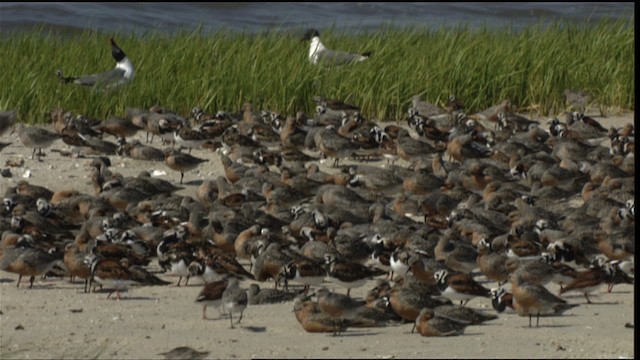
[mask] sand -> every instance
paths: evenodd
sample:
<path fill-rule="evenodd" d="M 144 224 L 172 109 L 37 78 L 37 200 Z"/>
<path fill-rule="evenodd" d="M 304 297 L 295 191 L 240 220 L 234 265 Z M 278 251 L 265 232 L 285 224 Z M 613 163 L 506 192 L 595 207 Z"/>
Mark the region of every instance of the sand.
<path fill-rule="evenodd" d="M 272 305 L 248 306 L 240 325 L 230 330 L 229 319 L 202 320 L 202 307 L 194 301 L 202 286 L 201 279 L 191 279 L 188 286 L 175 287 L 177 279 L 163 274 L 158 276 L 172 281 L 173 285 L 134 287 L 124 294 L 121 301 L 107 299 L 107 292 L 83 294 L 83 282 L 69 283 L 68 279 L 53 278 L 36 280 L 31 290 L 24 278 L 20 288 L 16 288 L 18 275 L 0 271 L 0 358 L 108 358 L 147 359 L 164 358 L 159 354 L 180 346 L 189 346 L 196 350 L 209 352 L 209 358 L 295 358 L 299 357 L 342 358 L 619 358 L 634 357 L 634 286 L 618 285 L 608 294 L 605 285 L 592 296 L 593 304 L 588 304 L 582 295 L 575 293 L 564 296 L 568 302 L 581 304 L 560 317 L 540 318 L 540 327 L 529 328 L 527 318 L 512 314 L 500 314 L 498 319 L 482 326 L 469 326 L 463 336 L 447 338 L 428 338 L 410 333 L 412 324 L 407 323 L 364 329 L 350 328 L 340 336 L 306 333 L 294 317 L 292 303 Z M 93 195 L 85 165 L 91 159 L 67 157 L 47 149 L 43 162 L 29 159 L 31 151 L 14 139 L 13 144 L 0 152 L 0 166 L 5 167 L 6 160 L 24 160 L 24 166 L 11 168 L 12 178 L 0 178 L 0 195 L 21 179 L 56 190 L 73 188 Z M 218 155 L 206 150 L 195 149 L 191 154 L 211 160 L 196 171 L 185 173 L 185 188 L 180 194 L 193 196 L 202 179 L 214 178 L 223 173 Z M 128 176 L 135 176 L 142 170 L 167 172 L 162 178 L 177 182 L 181 176 L 161 163 L 145 162 L 111 156 L 113 170 Z M 607 127 L 633 121 L 633 113 L 597 119 Z M 475 299 L 469 302 L 468 306 L 495 313 L 488 299 Z M 374 285 L 372 281 L 364 287 L 352 290 L 352 296 L 361 297 Z M 51 149 L 64 150 L 67 146 L 58 140 Z M 208 315 L 214 319 L 218 312 L 209 308 Z M 10 135 L 5 134 L 0 141 L 11 141 Z M 243 281 L 240 285 L 247 289 L 251 281 Z M 273 282 L 259 284 L 263 287 L 273 287 Z M 549 290 L 557 292 L 556 285 L 548 285 Z M 486 283 L 486 287 L 495 287 L 496 283 Z M 154 260 L 152 269 L 159 270 Z M 324 163 L 323 170 L 329 170 Z"/>

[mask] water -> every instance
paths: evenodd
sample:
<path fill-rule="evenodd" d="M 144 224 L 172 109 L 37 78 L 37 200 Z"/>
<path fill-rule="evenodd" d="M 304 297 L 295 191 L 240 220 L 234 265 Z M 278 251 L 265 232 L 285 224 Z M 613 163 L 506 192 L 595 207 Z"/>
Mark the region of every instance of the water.
<path fill-rule="evenodd" d="M 105 32 L 144 33 L 152 30 L 171 33 L 181 30 L 193 30 L 200 24 L 205 32 L 214 32 L 222 29 L 249 32 L 277 29 L 300 29 L 310 27 L 323 29 L 333 25 L 338 29 L 355 30 L 373 30 L 383 25 L 403 26 L 452 27 L 465 24 L 473 28 L 482 26 L 495 27 L 511 26 L 515 28 L 558 20 L 566 22 L 595 22 L 605 19 L 618 19 L 633 20 L 634 3 L 394 3 L 33 3 L 1 2 L 0 7 L 0 31 L 4 33 L 28 31 L 39 25 L 44 25 L 46 30 L 52 29 L 71 34 L 88 28 Z"/>

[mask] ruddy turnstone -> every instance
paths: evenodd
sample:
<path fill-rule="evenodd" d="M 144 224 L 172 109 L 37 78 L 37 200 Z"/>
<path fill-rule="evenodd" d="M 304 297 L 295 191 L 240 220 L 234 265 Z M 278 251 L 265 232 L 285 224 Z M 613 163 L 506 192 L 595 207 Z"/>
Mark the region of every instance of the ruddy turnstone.
<path fill-rule="evenodd" d="M 439 270 L 434 274 L 441 292 L 441 295 L 452 300 L 460 300 L 461 305 L 465 304 L 472 298 L 480 296 L 490 298 L 490 290 L 485 288 L 474 280 L 469 274 L 454 274 L 450 273 L 446 270 Z"/>
<path fill-rule="evenodd" d="M 117 259 L 107 258 L 101 258 L 92 254 L 88 259 L 89 261 L 93 280 L 102 285 L 113 288 L 108 295 L 108 299 L 115 290 L 117 299 L 121 301 L 120 290 L 134 284 L 137 284 L 128 268 L 121 263 Z"/>
<path fill-rule="evenodd" d="M 282 276 L 288 281 L 304 284 L 304 293 L 306 294 L 310 286 L 318 286 L 322 284 L 327 274 L 323 261 L 318 261 L 301 259 L 299 260 L 293 261 L 286 265 L 281 271 Z"/>
<path fill-rule="evenodd" d="M 515 311 L 513 304 L 513 294 L 507 291 L 502 287 L 497 288 L 491 288 L 492 303 L 492 307 L 499 313 L 506 311 L 510 313 L 514 313 Z"/>
<path fill-rule="evenodd" d="M 351 288 L 357 288 L 363 286 L 369 278 L 370 279 L 376 276 L 384 275 L 386 272 L 382 270 L 365 266 L 359 263 L 347 261 L 331 254 L 325 254 L 325 264 L 327 272 L 327 277 L 334 283 L 348 289 L 347 292 L 347 296 L 349 296 Z"/>
<path fill-rule="evenodd" d="M 602 267 L 594 263 L 588 270 L 578 272 L 575 278 L 560 290 L 560 294 L 573 291 L 579 292 L 583 294 L 590 305 L 592 303 L 588 295 L 602 286 L 607 282 L 611 275 Z"/>
<path fill-rule="evenodd" d="M 205 284 L 196 298 L 195 302 L 203 304 L 203 310 L 202 319 L 204 320 L 208 319 L 206 315 L 206 310 L 207 306 L 217 307 L 222 314 L 221 304 L 222 306 L 222 296 L 228 285 L 228 279 L 226 278 L 221 280 L 209 282 Z"/>

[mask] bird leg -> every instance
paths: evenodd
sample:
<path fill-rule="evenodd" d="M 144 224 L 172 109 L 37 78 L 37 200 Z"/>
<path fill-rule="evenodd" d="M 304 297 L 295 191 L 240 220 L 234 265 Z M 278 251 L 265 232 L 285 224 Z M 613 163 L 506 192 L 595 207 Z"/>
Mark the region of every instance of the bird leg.
<path fill-rule="evenodd" d="M 207 319 L 206 314 L 206 305 L 203 305 L 203 312 L 202 319 L 205 320 Z"/>
<path fill-rule="evenodd" d="M 232 317 L 232 313 L 230 310 L 229 314 L 230 316 L 231 326 L 232 330 L 234 328 L 233 323 Z"/>
<path fill-rule="evenodd" d="M 29 288 L 31 289 L 33 285 L 34 279 L 35 281 L 35 276 L 31 276 L 30 279 L 30 284 Z"/>

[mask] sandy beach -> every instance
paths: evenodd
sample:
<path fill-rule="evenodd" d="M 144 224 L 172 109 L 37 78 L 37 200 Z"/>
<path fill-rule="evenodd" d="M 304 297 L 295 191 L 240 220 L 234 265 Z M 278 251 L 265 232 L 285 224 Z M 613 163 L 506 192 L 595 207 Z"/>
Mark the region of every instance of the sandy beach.
<path fill-rule="evenodd" d="M 239 326 L 231 330 L 228 318 L 217 320 L 202 320 L 202 306 L 193 302 L 203 285 L 200 279 L 191 279 L 188 286 L 176 287 L 177 278 L 162 274 L 158 276 L 173 283 L 167 286 L 134 286 L 124 293 L 121 302 L 106 298 L 108 292 L 83 293 L 83 282 L 70 283 L 68 278 L 36 279 L 32 289 L 28 289 L 28 279 L 23 278 L 20 288 L 16 288 L 18 275 L 0 271 L 0 359 L 62 358 L 151 359 L 164 358 L 159 354 L 180 346 L 189 346 L 196 350 L 209 352 L 208 358 L 540 358 L 634 358 L 634 286 L 617 284 L 609 294 L 604 285 L 592 295 L 593 304 L 588 304 L 581 294 L 573 293 L 562 295 L 569 303 L 581 304 L 560 317 L 541 318 L 539 327 L 528 328 L 528 318 L 503 313 L 495 320 L 483 325 L 469 326 L 462 337 L 430 338 L 411 333 L 412 323 L 404 323 L 375 328 L 350 328 L 340 336 L 306 333 L 292 313 L 293 303 L 248 307 Z M 0 195 L 21 180 L 53 190 L 73 189 L 93 195 L 87 164 L 92 158 L 74 158 L 60 154 L 69 148 L 60 141 L 56 141 L 41 162 L 30 159 L 31 151 L 6 133 L 0 141 L 14 143 L 0 152 L 0 168 L 6 168 L 6 162 L 24 162 L 22 166 L 10 167 L 12 178 L 0 178 Z M 193 196 L 201 182 L 224 174 L 219 155 L 207 149 L 193 149 L 192 155 L 210 160 L 195 171 L 185 173 L 183 188 L 177 194 Z M 142 171 L 167 173 L 159 177 L 177 183 L 181 176 L 161 162 L 146 162 L 111 155 L 112 171 L 133 177 Z M 595 117 L 604 127 L 621 126 L 634 120 L 634 112 L 617 116 Z M 493 313 L 490 299 L 474 298 L 467 306 Z M 365 286 L 351 291 L 352 297 L 363 297 L 376 283 L 372 281 Z M 330 161 L 320 165 L 323 171 L 331 172 Z M 153 259 L 151 270 L 159 271 L 158 263 Z M 273 287 L 273 282 L 259 283 L 264 288 Z M 547 287 L 556 294 L 559 288 L 554 284 Z M 247 289 L 252 281 L 243 281 L 240 286 Z M 212 308 L 209 313 L 213 319 L 218 315 Z M 485 287 L 495 287 L 496 283 L 488 282 Z M 372 163 L 384 167 L 384 161 Z M 160 148 L 158 139 L 152 144 Z M 327 282 L 329 290 L 335 286 Z M 143 140 L 144 133 L 136 135 Z M 334 288 L 342 294 L 344 289 Z"/>

